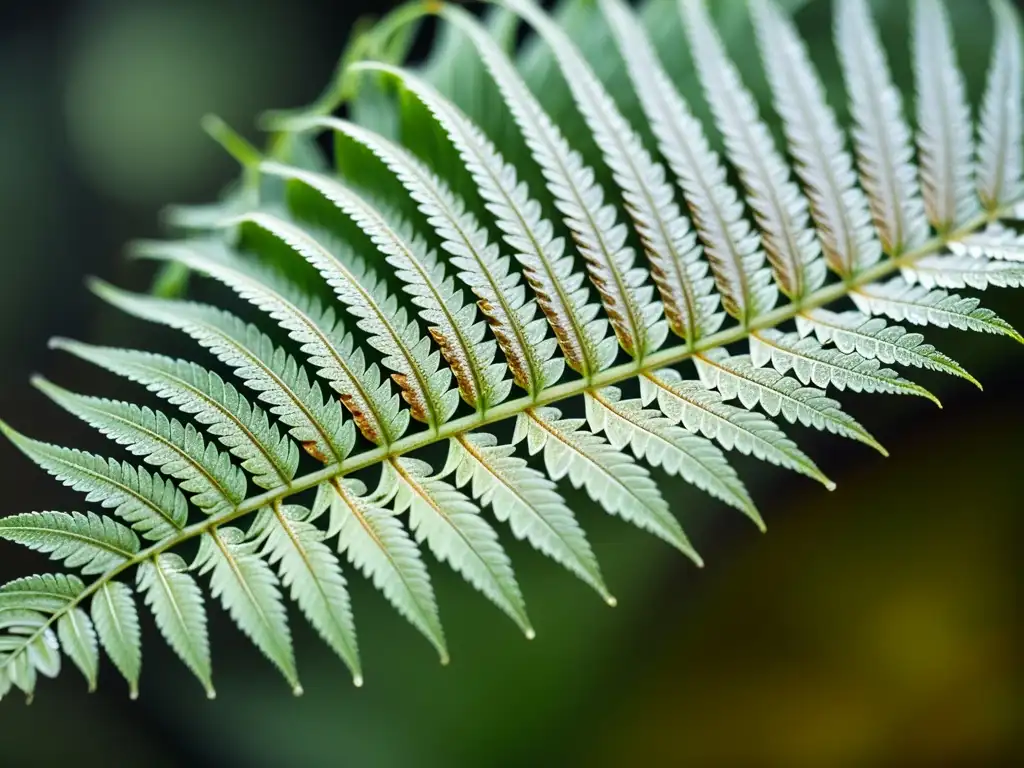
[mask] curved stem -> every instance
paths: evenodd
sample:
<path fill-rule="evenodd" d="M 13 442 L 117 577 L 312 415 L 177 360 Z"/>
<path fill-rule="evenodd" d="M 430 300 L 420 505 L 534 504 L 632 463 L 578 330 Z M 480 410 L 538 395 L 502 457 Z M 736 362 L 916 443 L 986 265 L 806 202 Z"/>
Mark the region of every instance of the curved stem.
<path fill-rule="evenodd" d="M 295 479 L 288 484 L 248 498 L 233 508 L 183 528 L 170 537 L 154 544 L 106 571 L 51 617 L 0 663 L 0 671 L 58 620 L 123 572 L 185 542 L 262 508 L 279 504 L 282 500 L 353 472 L 519 414 L 531 408 L 553 403 L 675 364 L 712 349 L 741 341 L 755 331 L 774 327 L 807 310 L 824 306 L 844 297 L 854 290 L 887 277 L 917 260 L 940 250 L 949 242 L 965 237 L 991 222 L 1008 216 L 1015 203 L 992 212 L 982 213 L 956 231 L 932 239 L 916 250 L 882 261 L 846 280 L 827 285 L 800 300 L 779 307 L 745 324 L 725 329 L 690 344 L 679 344 L 648 355 L 642 362 L 630 361 L 589 376 L 549 387 L 535 396 L 529 395 L 499 404 L 483 414 L 473 414 L 447 422 L 433 429 L 407 436 L 386 446 L 379 446 Z"/>

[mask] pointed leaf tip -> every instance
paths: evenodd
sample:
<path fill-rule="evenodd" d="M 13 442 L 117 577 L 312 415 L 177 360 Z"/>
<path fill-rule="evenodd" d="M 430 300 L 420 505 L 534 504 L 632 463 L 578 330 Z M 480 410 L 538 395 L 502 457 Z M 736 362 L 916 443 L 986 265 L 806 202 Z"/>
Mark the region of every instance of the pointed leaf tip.
<path fill-rule="evenodd" d="M 47 343 L 48 350 L 65 350 L 77 343 L 67 337 L 55 336 L 49 339 Z"/>

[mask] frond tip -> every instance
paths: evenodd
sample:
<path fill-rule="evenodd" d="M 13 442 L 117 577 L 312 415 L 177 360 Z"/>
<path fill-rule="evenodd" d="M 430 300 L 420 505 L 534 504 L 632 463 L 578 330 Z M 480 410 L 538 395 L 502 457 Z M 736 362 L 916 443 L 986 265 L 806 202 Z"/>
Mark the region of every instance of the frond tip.
<path fill-rule="evenodd" d="M 0 538 L 48 555 L 64 572 L 27 575 L 0 586 L 0 699 L 74 665 L 93 690 L 105 654 L 137 696 L 142 668 L 140 603 L 211 699 L 215 694 L 206 603 L 213 597 L 298 695 L 302 690 L 286 603 L 294 605 L 361 686 L 364 676 L 349 586 L 358 570 L 447 663 L 450 656 L 425 550 L 507 615 L 528 639 L 536 636 L 514 566 L 491 516 L 615 606 L 585 529 L 589 515 L 562 494 L 571 485 L 613 516 L 652 534 L 700 566 L 676 483 L 688 483 L 766 529 L 761 513 L 727 454 L 734 451 L 836 486 L 779 425 L 787 421 L 887 451 L 835 398 L 836 391 L 936 396 L 894 368 L 944 373 L 981 387 L 962 366 L 901 324 L 954 328 L 1024 339 L 1008 322 L 956 290 L 1024 287 L 1024 239 L 1008 222 L 1024 212 L 1024 61 L 1020 20 L 1008 0 L 991 0 L 997 35 L 977 123 L 942 0 L 913 0 L 911 17 L 915 128 L 908 123 L 867 0 L 835 0 L 835 40 L 849 102 L 851 145 L 807 46 L 776 0 L 750 0 L 751 19 L 780 134 L 736 63 L 704 0 L 678 0 L 677 7 L 722 153 L 644 23 L 625 0 L 606 0 L 573 32 L 531 0 L 500 0 L 505 38 L 463 9 L 429 0 L 396 9 L 346 54 L 332 86 L 308 109 L 274 114 L 270 146 L 260 150 L 214 117 L 203 125 L 243 167 L 243 179 L 215 205 L 175 211 L 179 239 L 135 243 L 131 255 L 168 266 L 176 291 L 191 272 L 233 293 L 237 309 L 127 292 L 95 279 L 92 292 L 127 315 L 182 332 L 215 360 L 202 362 L 57 338 L 50 345 L 139 385 L 174 411 L 70 391 L 37 376 L 36 388 L 138 461 L 37 441 L 0 422 L 0 432 L 40 468 L 83 497 L 90 509 L 12 513 L 0 519 Z M 452 88 L 450 67 L 402 68 L 412 23 L 429 13 L 459 37 L 459 82 Z M 540 90 L 509 42 L 522 18 L 565 87 Z M 596 66 L 580 44 L 580 33 L 608 34 L 618 52 Z M 475 56 L 492 99 L 465 93 Z M 337 170 L 321 154 L 315 133 L 332 132 Z M 438 473 L 436 449 L 447 444 L 448 458 Z"/>

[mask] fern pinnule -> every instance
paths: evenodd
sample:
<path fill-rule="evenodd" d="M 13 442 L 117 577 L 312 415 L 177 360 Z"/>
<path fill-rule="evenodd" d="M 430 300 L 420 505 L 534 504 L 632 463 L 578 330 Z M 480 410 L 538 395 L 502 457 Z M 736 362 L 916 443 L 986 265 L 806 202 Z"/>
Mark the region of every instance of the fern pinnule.
<path fill-rule="evenodd" d="M 917 131 L 922 193 L 930 224 L 942 234 L 969 222 L 980 207 L 974 186 L 974 134 L 964 78 L 957 65 L 950 21 L 941 0 L 917 0 L 913 3 L 915 80 L 917 93 Z"/>
<path fill-rule="evenodd" d="M 662 305 L 653 299 L 646 269 L 635 265 L 635 253 L 627 244 L 627 229 L 618 223 L 616 210 L 602 198 L 604 194 L 592 170 L 573 149 L 516 72 L 515 67 L 480 26 L 468 14 L 449 7 L 443 16 L 467 31 L 498 86 L 541 172 L 581 255 L 622 348 L 637 360 L 661 346 L 667 332 Z M 651 162 L 640 142 L 584 60 L 558 31 L 542 24 L 543 34 L 555 34 L 558 56 L 575 99 L 619 185 L 642 241 L 669 244 L 668 231 L 689 229 L 679 218 L 664 181 L 655 181 L 664 173 Z"/>
<path fill-rule="evenodd" d="M 40 678 L 59 674 L 63 653 L 94 687 L 102 650 L 137 694 L 142 663 L 139 596 L 172 649 L 213 697 L 207 592 L 300 693 L 301 689 L 286 605 L 290 601 L 362 685 L 363 675 L 348 568 L 359 571 L 447 662 L 446 639 L 424 549 L 459 575 L 534 637 L 513 562 L 489 516 L 615 605 L 586 532 L 587 515 L 561 494 L 566 482 L 607 511 L 703 564 L 685 529 L 670 474 L 765 526 L 727 451 L 788 468 L 833 489 L 833 482 L 779 425 L 787 422 L 886 449 L 833 398 L 846 390 L 937 398 L 889 365 L 977 380 L 904 323 L 1024 338 L 976 299 L 948 291 L 1022 286 L 1024 241 L 1010 222 L 1023 211 L 1021 26 L 1007 0 L 990 0 L 998 34 L 976 123 L 942 0 L 915 0 L 912 12 L 916 131 L 911 131 L 866 0 L 836 0 L 834 33 L 852 120 L 853 155 L 796 25 L 770 0 L 749 0 L 751 18 L 784 148 L 730 56 L 703 0 L 674 1 L 713 120 L 705 127 L 690 107 L 640 15 L 624 0 L 604 0 L 579 12 L 582 25 L 606 24 L 619 54 L 603 63 L 625 70 L 615 85 L 600 75 L 584 44 L 532 0 L 504 0 L 499 33 L 460 8 L 426 2 L 401 7 L 353 49 L 329 90 L 310 108 L 270 117 L 270 147 L 262 153 L 216 118 L 203 125 L 243 165 L 243 180 L 219 204 L 178 214 L 181 239 L 136 243 L 132 254 L 211 280 L 242 301 L 238 309 L 132 293 L 93 280 L 94 293 L 126 314 L 182 332 L 215 359 L 208 363 L 57 338 L 52 345 L 135 382 L 180 411 L 178 419 L 145 405 L 77 394 L 38 378 L 38 388 L 147 466 L 34 440 L 0 422 L 0 429 L 23 454 L 86 499 L 92 510 L 29 512 L 0 518 L 0 536 L 57 559 L 67 572 L 29 575 L 0 586 L 0 698 L 17 688 L 31 698 Z M 411 22 L 428 14 L 459 35 L 477 87 L 509 122 L 508 132 L 461 87 L 449 92 L 451 68 L 401 66 Z M 568 99 L 538 92 L 530 68 L 507 44 L 520 18 L 536 33 L 535 57 L 565 81 Z M 321 130 L 334 133 L 341 172 L 330 171 L 312 144 Z M 199 546 L 191 565 L 178 554 L 189 541 Z M 411 134 L 437 139 L 428 152 Z"/>
<path fill-rule="evenodd" d="M 777 287 L 793 300 L 798 300 L 824 283 L 825 271 L 819 260 L 820 246 L 809 228 L 807 202 L 790 178 L 788 167 L 776 149 L 768 128 L 759 117 L 754 97 L 744 85 L 708 15 L 704 0 L 679 0 L 697 72 L 732 164 L 736 167 L 747 191 L 747 200 L 758 218 L 765 255 L 756 246 L 756 238 L 750 237 L 744 252 L 733 252 L 730 260 L 720 253 L 721 269 L 739 275 L 744 294 L 743 313 L 738 317 L 743 322 L 775 305 L 777 296 L 762 265 L 766 254 L 771 263 Z"/>
<path fill-rule="evenodd" d="M 836 46 L 842 66 L 854 124 L 853 136 L 864 189 L 868 196 L 874 221 L 885 252 L 895 257 L 920 246 L 926 240 L 928 229 L 913 156 L 911 131 L 903 115 L 903 99 L 893 83 L 887 59 L 866 0 L 839 0 L 835 23 Z"/>
<path fill-rule="evenodd" d="M 810 60 L 808 52 L 792 21 L 784 15 L 772 0 L 752 0 L 751 4 L 761 56 L 791 153 L 795 161 L 795 169 L 807 193 L 810 208 L 825 257 L 833 271 L 842 277 L 848 277 L 877 262 L 881 254 L 881 247 L 871 228 L 871 218 L 867 199 L 858 185 L 853 160 L 846 148 L 846 139 L 826 98 L 824 87 Z"/>
<path fill-rule="evenodd" d="M 1024 71 L 1022 49 L 1024 45 L 1020 18 L 1008 0 L 989 0 L 995 20 L 996 39 L 993 48 L 988 81 L 982 103 L 978 131 L 978 153 L 976 175 L 979 197 L 986 210 L 997 211 L 1000 207 L 1020 199 L 1024 169 Z"/>
<path fill-rule="evenodd" d="M 402 435 L 409 424 L 409 412 L 400 408 L 398 396 L 392 394 L 389 383 L 381 377 L 377 363 L 366 365 L 363 350 L 354 344 L 331 308 L 324 308 L 273 272 L 255 269 L 247 262 L 230 253 L 219 243 L 203 241 L 186 245 L 176 244 L 142 243 L 135 246 L 135 254 L 141 257 L 176 262 L 218 280 L 281 324 L 323 378 L 336 390 L 364 436 L 373 442 L 389 443 Z"/>
<path fill-rule="evenodd" d="M 515 168 L 507 163 L 479 128 L 431 86 L 412 74 L 386 65 L 362 64 L 361 68 L 390 73 L 419 98 L 444 128 L 461 155 L 507 244 L 514 252 L 543 312 L 547 317 L 568 365 L 583 376 L 588 376 L 608 367 L 614 359 L 617 345 L 615 338 L 606 336 L 608 321 L 598 317 L 598 306 L 590 303 L 584 275 L 573 271 L 572 257 L 566 252 L 564 240 L 555 236 L 551 221 L 542 217 L 541 205 L 531 198 L 526 183 L 518 181 Z"/>
<path fill-rule="evenodd" d="M 183 331 L 232 369 L 248 388 L 258 393 L 258 399 L 270 406 L 269 411 L 289 428 L 289 433 L 311 456 L 325 462 L 339 462 L 349 454 L 355 442 L 353 422 L 343 422 L 340 403 L 325 400 L 318 381 L 311 381 L 308 373 L 289 355 L 256 327 L 227 312 L 212 306 L 129 293 L 97 280 L 92 282 L 93 291 L 112 305 L 133 316 Z"/>

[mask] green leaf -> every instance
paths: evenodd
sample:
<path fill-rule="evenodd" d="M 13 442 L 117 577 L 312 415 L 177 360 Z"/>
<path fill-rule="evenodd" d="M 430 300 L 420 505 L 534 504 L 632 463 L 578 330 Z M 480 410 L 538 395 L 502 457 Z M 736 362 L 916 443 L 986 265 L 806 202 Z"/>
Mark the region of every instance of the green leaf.
<path fill-rule="evenodd" d="M 807 202 L 791 179 L 788 166 L 778 151 L 767 125 L 761 120 L 753 94 L 746 88 L 705 8 L 704 0 L 681 0 L 680 6 L 696 69 L 729 158 L 740 176 L 760 227 L 764 253 L 757 247 L 756 240 L 744 242 L 742 251 L 735 252 L 716 265 L 716 278 L 724 271 L 733 275 L 731 280 L 719 280 L 724 306 L 739 302 L 743 312 L 736 317 L 744 323 L 772 308 L 778 298 L 762 269 L 764 254 L 769 257 L 777 286 L 789 297 L 798 299 L 821 286 L 827 274 L 820 261 L 821 248 L 809 228 Z M 737 288 L 749 294 L 742 297 Z"/>
<path fill-rule="evenodd" d="M 750 339 L 751 359 L 756 367 L 762 367 L 770 362 L 775 369 L 785 375 L 791 369 L 803 384 L 813 383 L 823 389 L 831 385 L 840 390 L 849 389 L 856 392 L 918 395 L 939 404 L 936 397 L 922 387 L 899 377 L 894 370 L 881 368 L 877 360 L 867 359 L 855 352 L 845 354 L 839 350 L 826 349 L 814 339 L 808 338 L 801 339 L 798 334 L 787 334 L 772 329 L 755 332 Z"/>
<path fill-rule="evenodd" d="M 620 389 L 613 387 L 587 392 L 585 400 L 587 420 L 594 433 L 604 432 L 610 444 L 619 451 L 629 446 L 638 459 L 644 459 L 653 466 L 659 466 L 742 511 L 763 529 L 764 524 L 744 485 L 719 449 L 704 438 L 690 433 L 674 424 L 657 410 L 645 410 L 641 400 L 622 400 Z"/>
<path fill-rule="evenodd" d="M 918 130 L 917 135 L 923 197 L 929 221 L 942 234 L 968 223 L 979 209 L 974 182 L 975 156 L 971 106 L 968 100 L 964 78 L 957 64 L 952 28 L 943 0 L 913 0 L 913 46 Z"/>
<path fill-rule="evenodd" d="M 518 417 L 513 441 L 514 445 L 526 439 L 530 455 L 542 452 L 548 475 L 555 480 L 567 477 L 575 488 L 585 488 L 589 496 L 603 506 L 606 511 L 659 537 L 678 549 L 700 565 L 703 561 L 692 547 L 646 469 L 637 464 L 627 455 L 614 449 L 604 439 L 581 428 L 583 419 L 562 419 L 560 411 L 553 408 L 531 409 Z"/>
<path fill-rule="evenodd" d="M 27 438 L 0 421 L 0 430 L 24 453 L 41 467 L 64 484 L 86 495 L 87 502 L 100 504 L 131 525 L 133 529 L 147 539 L 160 540 L 181 530 L 187 521 L 187 503 L 183 494 L 170 482 L 142 468 L 74 449 L 60 447 Z"/>
<path fill-rule="evenodd" d="M 494 215 L 507 245 L 513 250 L 527 280 L 534 289 L 539 305 L 553 328 L 568 365 L 584 375 L 606 368 L 614 358 L 618 342 L 607 336 L 608 320 L 597 318 L 598 306 L 589 303 L 589 291 L 583 286 L 583 274 L 573 273 L 572 257 L 566 252 L 564 241 L 555 237 L 550 221 L 542 217 L 540 205 L 530 198 L 526 185 L 518 180 L 516 169 L 505 161 L 495 147 L 461 111 L 429 85 L 408 72 L 375 64 L 364 64 L 359 66 L 387 72 L 400 80 L 427 108 L 447 133 L 479 187 L 489 212 Z M 545 385 L 552 382 L 552 369 L 543 380 Z"/>
<path fill-rule="evenodd" d="M 0 613 L 0 634 L 0 648 L 0 672 L 15 686 L 22 690 L 31 702 L 39 674 L 52 678 L 57 676 L 61 669 L 60 645 L 54 632 L 48 628 L 48 618 L 42 614 L 31 610 L 20 609 Z"/>
<path fill-rule="evenodd" d="M 448 655 L 429 576 L 418 549 L 397 517 L 366 497 L 366 488 L 358 480 L 345 480 L 321 486 L 318 492 L 319 505 L 330 506 L 330 523 L 327 536 L 339 535 L 339 551 L 344 552 L 352 564 L 363 572 L 405 618 L 411 622 L 436 648 L 444 665 L 448 663 Z"/>
<path fill-rule="evenodd" d="M 59 573 L 27 576 L 8 582 L 0 587 L 0 613 L 10 611 L 34 611 L 51 614 L 62 610 L 84 590 L 85 586 L 77 576 Z"/>
<path fill-rule="evenodd" d="M 218 452 L 212 443 L 208 444 L 191 424 L 184 425 L 158 411 L 128 403 L 78 395 L 38 378 L 33 383 L 55 402 L 134 454 L 144 457 L 146 462 L 159 468 L 162 472 L 180 480 L 182 489 L 193 494 L 191 502 L 211 516 L 236 505 L 245 498 L 246 480 L 240 469 L 233 465 L 228 454 Z"/>
<path fill-rule="evenodd" d="M 827 310 L 819 309 L 799 315 L 796 320 L 799 333 L 804 336 L 814 333 L 820 344 L 832 343 L 844 354 L 856 352 L 866 358 L 877 359 L 886 364 L 898 364 L 939 371 L 966 379 L 980 388 L 980 384 L 956 362 L 936 350 L 932 345 L 923 343 L 924 338 L 921 334 L 908 332 L 900 326 L 890 326 L 882 319 L 868 317 L 858 312 L 833 313 Z"/>
<path fill-rule="evenodd" d="M 403 434 L 409 422 L 409 412 L 399 408 L 399 398 L 392 395 L 389 383 L 381 380 L 377 366 L 366 365 L 363 348 L 356 346 L 331 309 L 327 309 L 301 292 L 278 274 L 256 268 L 231 253 L 221 244 L 209 242 L 184 243 L 140 243 L 135 247 L 136 255 L 159 260 L 176 260 L 221 282 L 277 321 L 309 358 L 310 362 L 340 395 L 343 403 L 353 415 L 361 431 L 371 442 L 391 442 Z"/>
<path fill-rule="evenodd" d="M 646 406 L 656 400 L 663 414 L 676 423 L 680 423 L 689 431 L 717 441 L 727 450 L 735 450 L 795 471 L 817 480 L 831 490 L 835 486 L 800 449 L 773 423 L 760 414 L 732 406 L 724 402 L 720 394 L 707 390 L 700 382 L 686 381 L 674 370 L 668 369 L 644 375 L 641 379 L 641 398 Z"/>
<path fill-rule="evenodd" d="M 414 418 L 435 428 L 450 418 L 458 405 L 458 391 L 449 388 L 452 371 L 439 365 L 439 358 L 430 355 L 419 326 L 388 292 L 386 286 L 352 251 L 351 247 L 313 235 L 297 225 L 267 214 L 254 213 L 238 219 L 262 229 L 278 238 L 317 269 L 342 303 L 357 320 L 356 325 L 369 336 L 371 345 L 384 355 L 380 363 L 392 371 Z M 265 164 L 263 170 L 288 179 L 301 181 L 315 188 L 318 176 L 300 170 Z"/>
<path fill-rule="evenodd" d="M 265 509 L 260 512 L 248 535 L 262 545 L 262 555 L 272 564 L 277 564 L 283 586 L 290 588 L 291 595 L 316 630 L 350 668 L 356 687 L 361 686 L 363 681 L 356 639 L 356 634 L 346 582 L 337 559 L 324 542 L 326 535 L 312 523 L 313 515 L 307 507 L 288 505 L 274 510 Z"/>
<path fill-rule="evenodd" d="M 138 695 L 138 684 L 141 667 L 141 637 L 138 615 L 131 588 L 119 582 L 108 582 L 101 587 L 92 598 L 91 615 L 101 645 L 128 683 L 130 696 L 134 700 Z"/>
<path fill-rule="evenodd" d="M 912 133 L 904 117 L 902 97 L 894 85 L 888 63 L 867 0 L 840 0 L 836 5 L 835 37 L 855 127 L 853 134 L 862 184 L 868 196 L 873 219 L 886 253 L 896 257 L 921 245 L 928 236 L 928 225 L 918 183 L 918 173 L 913 161 Z"/>
<path fill-rule="evenodd" d="M 54 339 L 50 346 L 63 350 L 144 386 L 159 397 L 178 407 L 183 413 L 192 415 L 236 457 L 241 460 L 241 466 L 254 476 L 254 482 L 262 488 L 268 489 L 288 485 L 294 476 L 299 458 L 297 447 L 291 440 L 282 436 L 263 411 L 250 405 L 231 383 L 225 382 L 219 375 L 193 363 L 144 352 L 94 346 L 62 339 Z"/>
<path fill-rule="evenodd" d="M 473 497 L 483 505 L 490 505 L 498 519 L 509 524 L 516 538 L 528 541 L 536 549 L 561 564 L 591 586 L 612 606 L 616 602 L 606 588 L 596 559 L 581 527 L 559 493 L 555 484 L 541 473 L 529 467 L 526 461 L 513 455 L 516 447 L 509 445 L 500 445 L 496 437 L 486 433 L 471 433 L 449 440 L 449 455 L 441 477 L 455 473 L 454 484 L 460 488 L 469 486 Z"/>
<path fill-rule="evenodd" d="M 141 563 L 137 571 L 138 589 L 145 594 L 145 600 L 152 610 L 158 627 L 167 641 L 186 665 L 200 681 L 211 699 L 216 696 L 212 683 L 206 612 L 202 595 L 196 582 L 187 572 L 187 564 L 176 554 L 163 554 Z"/>
<path fill-rule="evenodd" d="M 200 540 L 200 550 L 192 567 L 201 574 L 210 573 L 211 595 L 219 599 L 232 618 L 257 646 L 281 671 L 291 686 L 295 695 L 302 695 L 302 689 L 295 667 L 290 633 L 277 579 L 268 565 L 254 550 L 256 545 L 245 541 L 244 533 L 234 528 L 220 528 L 210 532 Z"/>
<path fill-rule="evenodd" d="M 873 231 L 867 197 L 859 186 L 853 159 L 847 148 L 847 140 L 828 102 L 825 89 L 810 60 L 807 49 L 792 20 L 783 13 L 774 0 L 755 0 L 751 5 L 762 59 L 792 156 L 796 160 L 795 171 L 802 181 L 825 257 L 833 271 L 842 276 L 853 275 L 878 262 L 882 249 Z"/>
<path fill-rule="evenodd" d="M 958 329 L 1009 336 L 1022 343 L 1024 339 L 1016 330 L 992 311 L 981 307 L 979 299 L 962 297 L 939 289 L 931 290 L 919 285 L 910 285 L 901 278 L 895 278 L 884 284 L 873 284 L 854 291 L 850 296 L 860 311 L 869 315 L 884 315 L 898 322 L 904 321 L 920 325 L 933 325 L 940 328 L 954 327 Z"/>
<path fill-rule="evenodd" d="M 311 382 L 305 369 L 256 327 L 227 312 L 211 306 L 190 302 L 162 300 L 123 291 L 95 280 L 92 289 L 107 301 L 134 316 L 182 330 L 231 368 L 259 398 L 270 406 L 269 411 L 291 429 L 289 434 L 308 452 L 324 462 L 340 462 L 350 453 L 355 439 L 352 422 L 343 422 L 341 406 L 336 400 L 326 400 L 318 382 Z"/>
<path fill-rule="evenodd" d="M 415 459 L 397 458 L 382 466 L 381 485 L 376 494 L 384 498 L 394 497 L 394 511 L 400 514 L 408 509 L 410 527 L 419 542 L 426 542 L 436 558 L 448 564 L 513 619 L 530 640 L 535 635 L 525 611 L 525 606 L 509 560 L 498 540 L 497 535 L 480 513 L 479 509 L 468 497 L 446 482 L 432 475 L 429 464 Z"/>
<path fill-rule="evenodd" d="M 84 574 L 98 574 L 128 561 L 140 550 L 139 540 L 131 530 L 111 519 L 91 513 L 34 512 L 0 518 L 0 538 L 16 542 L 33 550 L 48 554 L 52 560 L 63 561 L 68 568 L 81 568 Z"/>
<path fill-rule="evenodd" d="M 585 263 L 621 347 L 631 356 L 641 358 L 661 346 L 668 331 L 661 303 L 654 300 L 646 269 L 635 264 L 635 251 L 627 245 L 627 228 L 618 225 L 616 209 L 604 200 L 604 192 L 595 179 L 594 172 L 573 149 L 518 74 L 513 63 L 473 17 L 455 6 L 446 6 L 441 13 L 469 35 L 499 87 L 536 163 Z M 584 60 L 562 39 L 558 48 L 567 55 L 559 57 L 579 108 L 586 119 L 623 192 L 627 210 L 631 212 L 643 241 L 675 246 L 663 238 L 664 232 L 686 229 L 673 202 L 660 207 L 650 204 L 653 199 L 666 199 L 664 182 L 652 191 L 647 180 L 664 173 L 654 165 L 629 126 Z M 660 252 L 653 243 L 650 252 Z"/>
<path fill-rule="evenodd" d="M 492 362 L 498 345 L 491 341 L 483 341 L 485 325 L 478 321 L 473 305 L 466 305 L 437 257 L 403 220 L 375 208 L 350 189 L 328 176 L 284 167 L 264 167 L 267 172 L 304 183 L 322 194 L 363 232 L 392 269 L 415 305 L 420 309 L 419 316 L 427 324 L 429 332 L 454 375 L 463 399 L 474 409 L 484 411 L 505 399 L 510 391 L 511 382 L 501 380 L 506 366 Z M 358 307 L 350 305 L 351 311 L 362 320 L 358 325 L 369 333 L 380 333 L 376 315 L 359 301 Z M 399 347 L 409 334 L 391 331 L 392 338 Z M 350 292 L 334 285 L 344 303 L 349 303 Z M 338 271 L 332 266 L 326 276 L 330 283 Z M 431 368 L 423 361 L 415 361 L 429 372 Z M 430 377 L 438 382 L 443 379 L 435 372 Z M 323 271 L 320 260 L 313 263 Z M 414 353 L 420 349 L 414 346 L 410 351 Z M 380 302 L 382 294 L 374 298 Z"/>
<path fill-rule="evenodd" d="M 461 279 L 478 298 L 478 305 L 507 361 L 515 382 L 528 392 L 535 392 L 540 385 L 544 368 L 542 361 L 553 353 L 555 340 L 547 337 L 547 325 L 544 319 L 536 317 L 536 301 L 526 301 L 525 291 L 520 287 L 519 276 L 500 255 L 497 247 L 489 240 L 488 233 L 441 179 L 404 148 L 349 122 L 333 118 L 321 118 L 291 125 L 296 130 L 312 127 L 332 128 L 370 150 L 392 171 L 417 203 L 420 211 L 443 241 L 443 247 Z M 560 370 L 550 372 L 550 378 L 555 379 Z"/>
<path fill-rule="evenodd" d="M 801 382 L 769 368 L 758 368 L 748 355 L 730 357 L 724 350 L 718 349 L 700 356 L 695 361 L 701 380 L 710 388 L 717 389 L 726 401 L 737 398 L 745 408 L 752 409 L 759 404 L 768 415 L 775 417 L 781 415 L 789 422 L 802 424 L 862 442 L 885 454 L 885 450 L 857 421 L 843 411 L 837 401 L 827 397 L 822 390 L 803 386 Z"/>
<path fill-rule="evenodd" d="M 901 271 L 904 278 L 910 283 L 919 283 L 926 288 L 943 288 L 960 289 L 969 287 L 979 290 L 985 290 L 990 287 L 1017 288 L 1024 285 L 1024 263 L 1006 260 L 990 260 L 986 258 L 967 255 L 934 255 L 921 258 Z"/>
<path fill-rule="evenodd" d="M 1020 16 L 1008 0 L 990 0 L 995 22 L 996 37 L 979 122 L 979 139 L 977 181 L 980 198 L 986 209 L 994 210 L 1020 199 L 1024 171 L 1024 148 L 1021 141 L 1024 136 L 1024 66 L 1021 61 L 1024 48 Z"/>
<path fill-rule="evenodd" d="M 59 641 L 64 651 L 81 671 L 87 680 L 90 692 L 95 691 L 98 675 L 99 655 L 95 630 L 89 617 L 82 609 L 74 608 L 61 616 L 57 624 L 57 630 Z"/>

